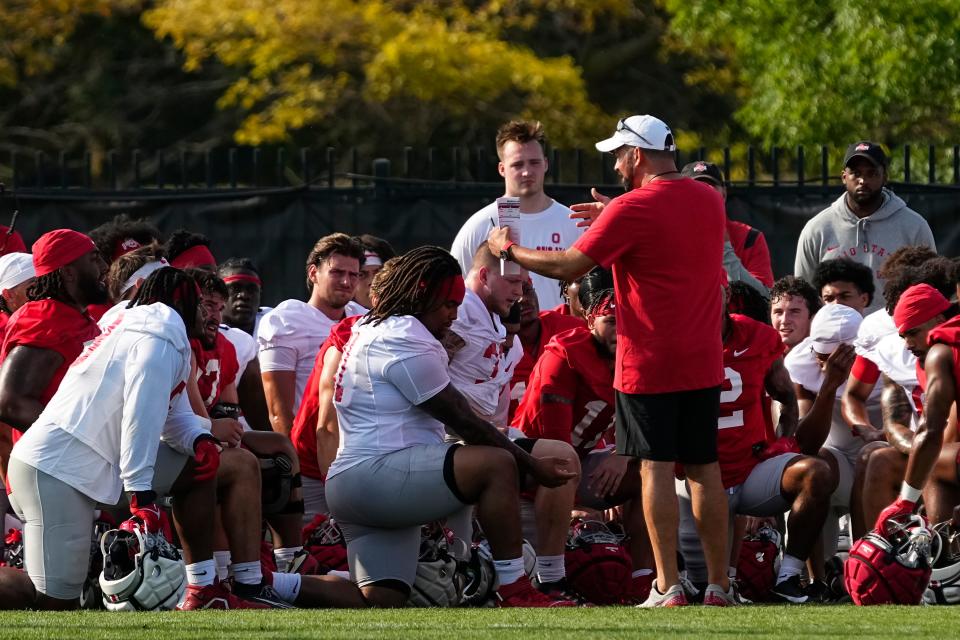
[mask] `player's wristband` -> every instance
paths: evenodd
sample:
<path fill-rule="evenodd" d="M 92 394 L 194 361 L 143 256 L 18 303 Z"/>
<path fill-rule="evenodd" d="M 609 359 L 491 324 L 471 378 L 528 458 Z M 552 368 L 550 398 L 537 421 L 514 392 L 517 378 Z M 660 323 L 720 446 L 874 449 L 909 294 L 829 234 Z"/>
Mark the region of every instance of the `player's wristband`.
<path fill-rule="evenodd" d="M 920 498 L 922 491 L 919 489 L 913 487 L 904 481 L 901 486 L 900 497 L 901 498 L 915 504 Z"/>
<path fill-rule="evenodd" d="M 506 261 L 512 261 L 512 256 L 510 255 L 510 251 L 517 243 L 509 239 L 502 249 L 500 253 L 500 259 Z"/>

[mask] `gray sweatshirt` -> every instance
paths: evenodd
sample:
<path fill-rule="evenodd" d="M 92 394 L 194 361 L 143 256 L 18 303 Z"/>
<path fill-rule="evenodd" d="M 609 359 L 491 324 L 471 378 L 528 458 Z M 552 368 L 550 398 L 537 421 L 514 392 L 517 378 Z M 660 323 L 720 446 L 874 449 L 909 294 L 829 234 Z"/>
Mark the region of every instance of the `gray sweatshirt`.
<path fill-rule="evenodd" d="M 883 189 L 883 203 L 877 211 L 865 218 L 858 218 L 846 205 L 846 192 L 825 209 L 809 220 L 801 232 L 796 255 L 794 274 L 812 283 L 815 270 L 819 262 L 823 260 L 846 257 L 872 268 L 876 289 L 872 303 L 865 311 L 864 315 L 883 307 L 885 301 L 882 293 L 883 283 L 876 273 L 888 255 L 901 247 L 909 245 L 925 245 L 936 251 L 933 235 L 927 222 L 922 216 L 907 207 L 903 200 L 888 189 Z"/>

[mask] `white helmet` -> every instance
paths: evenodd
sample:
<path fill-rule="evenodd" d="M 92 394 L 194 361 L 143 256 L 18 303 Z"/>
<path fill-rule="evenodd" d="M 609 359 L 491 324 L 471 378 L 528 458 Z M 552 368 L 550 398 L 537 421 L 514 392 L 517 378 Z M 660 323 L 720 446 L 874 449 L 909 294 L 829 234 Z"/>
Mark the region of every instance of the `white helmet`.
<path fill-rule="evenodd" d="M 100 546 L 103 557 L 103 570 L 99 578 L 104 604 L 108 610 L 118 611 L 170 610 L 175 608 L 186 590 L 186 575 L 184 563 L 178 550 L 161 535 L 144 534 L 137 528 L 132 532 L 113 528 L 102 535 Z"/>
<path fill-rule="evenodd" d="M 955 531 L 949 520 L 933 527 L 938 543 L 934 545 L 935 556 L 929 584 L 923 595 L 923 602 L 930 605 L 960 604 L 960 531 Z"/>

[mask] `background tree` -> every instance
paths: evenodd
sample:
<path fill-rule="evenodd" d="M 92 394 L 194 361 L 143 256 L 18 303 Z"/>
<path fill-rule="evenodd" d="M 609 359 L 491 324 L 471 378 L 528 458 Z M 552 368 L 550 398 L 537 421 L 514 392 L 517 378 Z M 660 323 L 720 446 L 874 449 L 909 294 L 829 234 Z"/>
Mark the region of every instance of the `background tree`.
<path fill-rule="evenodd" d="M 837 0 L 806 0 L 790 3 L 750 0 L 728 3 L 701 3 L 678 0 L 662 0 L 671 15 L 670 32 L 679 47 L 702 59 L 699 69 L 687 76 L 690 83 L 735 96 L 739 104 L 734 117 L 749 135 L 769 145 L 843 143 L 861 136 L 890 144 L 955 142 L 960 131 L 960 16 L 956 0 L 876 0 L 868 5 Z"/>

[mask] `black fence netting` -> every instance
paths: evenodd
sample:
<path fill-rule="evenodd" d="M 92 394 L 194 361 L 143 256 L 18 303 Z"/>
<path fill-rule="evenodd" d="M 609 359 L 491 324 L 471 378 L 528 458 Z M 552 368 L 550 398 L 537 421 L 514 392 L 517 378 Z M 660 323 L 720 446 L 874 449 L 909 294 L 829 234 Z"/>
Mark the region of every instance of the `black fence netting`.
<path fill-rule="evenodd" d="M 265 284 L 264 304 L 273 304 L 290 297 L 305 298 L 305 258 L 316 239 L 337 230 L 351 234 L 369 233 L 388 239 L 399 252 L 427 243 L 447 247 L 467 217 L 502 193 L 502 183 L 450 183 L 386 180 L 367 186 L 336 188 L 293 188 L 217 190 L 143 190 L 131 191 L 19 190 L 15 195 L 8 193 L 0 203 L 0 222 L 6 223 L 15 207 L 20 211 L 16 226 L 29 246 L 41 233 L 61 226 L 86 231 L 123 212 L 135 217 L 149 217 L 165 234 L 184 227 L 210 237 L 214 254 L 221 261 L 231 257 L 251 257 L 260 267 Z M 807 186 L 779 186 L 731 187 L 728 199 L 728 214 L 765 232 L 776 276 L 786 275 L 792 270 L 797 239 L 805 222 L 841 194 L 839 187 Z M 893 189 L 930 222 L 941 253 L 950 256 L 960 255 L 960 190 L 953 186 L 894 185 Z M 581 185 L 548 185 L 547 192 L 565 205 L 588 200 L 590 188 Z M 606 188 L 610 196 L 617 193 L 615 186 Z"/>

